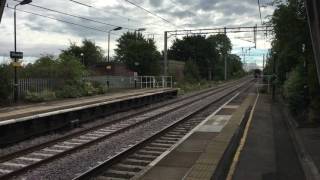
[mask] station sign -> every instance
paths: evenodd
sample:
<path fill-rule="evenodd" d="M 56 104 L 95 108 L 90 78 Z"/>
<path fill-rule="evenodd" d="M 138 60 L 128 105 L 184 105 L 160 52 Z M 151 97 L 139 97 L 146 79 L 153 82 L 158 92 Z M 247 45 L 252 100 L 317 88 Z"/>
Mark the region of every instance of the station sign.
<path fill-rule="evenodd" d="M 10 58 L 22 59 L 23 57 L 23 52 L 18 52 L 10 51 Z"/>

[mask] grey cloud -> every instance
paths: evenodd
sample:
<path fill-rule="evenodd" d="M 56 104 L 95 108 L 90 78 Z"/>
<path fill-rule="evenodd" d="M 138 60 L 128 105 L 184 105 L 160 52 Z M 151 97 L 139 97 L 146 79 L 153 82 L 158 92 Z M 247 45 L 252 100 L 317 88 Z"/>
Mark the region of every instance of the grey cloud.
<path fill-rule="evenodd" d="M 162 0 L 149 0 L 149 2 L 152 6 L 157 7 L 161 6 L 163 2 Z"/>

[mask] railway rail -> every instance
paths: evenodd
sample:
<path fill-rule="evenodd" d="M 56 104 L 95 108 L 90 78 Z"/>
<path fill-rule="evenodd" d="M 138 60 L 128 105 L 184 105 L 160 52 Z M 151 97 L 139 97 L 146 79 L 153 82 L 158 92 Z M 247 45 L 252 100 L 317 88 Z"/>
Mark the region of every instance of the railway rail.
<path fill-rule="evenodd" d="M 181 117 L 176 121 L 166 127 L 155 133 L 151 136 L 120 152 L 116 155 L 103 162 L 95 167 L 94 167 L 73 179 L 74 180 L 82 180 L 91 179 L 106 180 L 110 179 L 114 180 L 127 179 L 137 179 L 142 171 L 151 163 L 157 158 L 170 149 L 194 128 L 202 122 L 204 118 L 192 118 L 216 102 L 224 97 L 222 97 L 215 101 L 209 102 L 201 107 L 195 108 L 195 110 Z M 224 105 L 228 103 L 238 96 L 241 93 L 237 93 L 236 95 L 233 94 L 232 96 Z M 243 91 L 244 91 L 250 87 L 246 87 Z M 230 95 L 229 93 L 224 96 Z"/>
<path fill-rule="evenodd" d="M 147 111 L 143 111 L 105 123 L 101 125 L 87 129 L 83 131 L 74 133 L 45 143 L 41 144 L 1 157 L 0 158 L 0 179 L 6 179 L 35 168 L 45 163 L 48 163 L 61 157 L 89 146 L 111 137 L 117 135 L 134 128 L 142 124 L 159 118 L 160 117 L 186 107 L 194 104 L 215 94 L 220 94 L 219 97 L 223 97 L 222 93 L 226 95 L 231 93 L 248 83 L 251 80 L 242 80 L 239 82 L 230 83 L 224 86 L 204 91 L 195 94 L 191 96 L 153 107 Z"/>

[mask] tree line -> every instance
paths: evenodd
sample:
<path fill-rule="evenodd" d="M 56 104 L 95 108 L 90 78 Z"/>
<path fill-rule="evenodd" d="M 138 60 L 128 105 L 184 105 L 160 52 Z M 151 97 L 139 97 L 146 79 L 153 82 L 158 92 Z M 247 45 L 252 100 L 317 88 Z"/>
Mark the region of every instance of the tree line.
<path fill-rule="evenodd" d="M 231 54 L 232 46 L 230 39 L 224 34 L 218 34 L 216 35 L 212 35 L 207 37 L 199 35 L 189 36 L 184 37 L 181 39 L 175 39 L 172 46 L 168 51 L 168 55 L 169 59 L 175 60 L 182 61 L 186 62 L 186 66 L 185 73 L 186 78 L 197 81 L 201 79 L 214 80 L 223 80 L 224 78 L 225 59 L 227 63 L 227 74 L 229 78 L 238 77 L 244 74 L 243 65 L 240 57 L 234 54 Z"/>
<path fill-rule="evenodd" d="M 315 62 L 314 58 L 307 20 L 307 15 L 305 5 L 303 0 L 286 0 L 285 2 L 281 1 L 275 1 L 276 5 L 276 9 L 273 14 L 268 23 L 274 27 L 274 38 L 272 42 L 271 57 L 268 61 L 265 70 L 266 74 L 272 74 L 274 66 L 276 71 L 277 83 L 280 88 L 282 94 L 288 102 L 291 111 L 299 121 L 303 123 L 312 122 L 319 122 L 320 114 L 319 110 L 320 108 L 320 89 L 317 78 Z"/>

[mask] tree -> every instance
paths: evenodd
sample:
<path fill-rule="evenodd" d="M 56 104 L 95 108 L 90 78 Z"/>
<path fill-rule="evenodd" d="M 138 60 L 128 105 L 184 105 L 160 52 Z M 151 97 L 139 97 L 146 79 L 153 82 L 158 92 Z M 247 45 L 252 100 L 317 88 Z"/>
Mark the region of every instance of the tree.
<path fill-rule="evenodd" d="M 277 7 L 269 22 L 270 25 L 274 26 L 274 38 L 272 42 L 272 56 L 267 63 L 265 71 L 272 72 L 273 60 L 276 60 L 276 72 L 280 86 L 284 87 L 285 95 L 288 99 L 289 106 L 293 113 L 298 114 L 302 114 L 310 110 L 310 114 L 305 114 L 311 119 L 310 117 L 315 117 L 319 119 L 320 115 L 318 110 L 320 107 L 320 96 L 319 94 L 320 88 L 317 82 L 317 77 L 315 69 L 315 62 L 313 58 L 311 42 L 309 34 L 309 28 L 307 22 L 307 18 L 303 0 L 288 0 L 285 2 L 277 1 Z M 307 119 L 306 117 L 301 119 Z"/>
<path fill-rule="evenodd" d="M 199 70 L 197 64 L 196 64 L 192 61 L 190 60 L 185 63 L 185 64 L 184 72 L 185 80 L 191 83 L 194 83 L 200 80 Z"/>
<path fill-rule="evenodd" d="M 118 42 L 116 52 L 115 60 L 122 62 L 130 69 L 136 71 L 140 75 L 156 75 L 160 73 L 160 64 L 159 62 L 161 58 L 161 54 L 156 50 L 155 42 L 151 39 L 147 39 L 140 33 L 135 33 L 127 32 L 120 37 L 117 41 Z"/>
<path fill-rule="evenodd" d="M 76 43 L 70 43 L 70 47 L 66 50 L 62 50 L 62 54 L 76 57 L 82 64 L 83 62 L 86 67 L 89 67 L 98 63 L 104 61 L 103 50 L 98 46 L 94 42 L 87 39 L 84 39 L 81 46 L 77 46 Z M 81 53 L 83 53 L 83 57 L 82 58 Z"/>
<path fill-rule="evenodd" d="M 215 79 L 220 80 L 224 78 L 224 62 L 223 57 L 228 58 L 232 49 L 231 41 L 226 35 L 222 34 L 213 35 L 208 37 L 198 35 L 196 36 L 189 36 L 174 40 L 173 44 L 168 51 L 168 58 L 172 59 L 185 62 L 189 60 L 193 61 L 198 67 L 201 77 L 210 80 Z M 235 70 L 237 72 L 242 70 L 242 66 L 233 66 L 240 69 L 231 69 L 230 73 L 233 74 Z M 233 62 L 238 62 L 237 60 Z"/>

